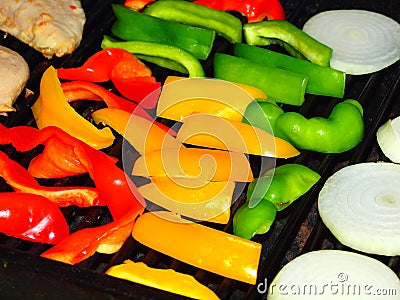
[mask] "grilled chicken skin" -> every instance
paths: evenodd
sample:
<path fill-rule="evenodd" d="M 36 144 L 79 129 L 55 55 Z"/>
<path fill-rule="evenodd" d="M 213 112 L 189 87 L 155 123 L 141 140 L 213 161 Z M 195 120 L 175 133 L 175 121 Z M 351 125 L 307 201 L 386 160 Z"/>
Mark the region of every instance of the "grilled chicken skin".
<path fill-rule="evenodd" d="M 70 54 L 77 48 L 80 43 L 82 38 L 83 28 L 86 21 L 84 10 L 82 9 L 80 0 L 0 0 L 0 30 L 10 34 L 42 53 L 46 58 L 50 58 L 54 55 L 60 57 L 66 54 Z"/>
<path fill-rule="evenodd" d="M 0 70 L 1 68 L 0 77 L 0 115 L 7 115 L 7 112 L 11 112 L 16 110 L 12 106 L 14 102 L 24 88 L 27 81 L 29 77 L 30 73 L 29 67 L 23 57 L 16 52 L 8 48 L 4 47 L 0 45 Z"/>

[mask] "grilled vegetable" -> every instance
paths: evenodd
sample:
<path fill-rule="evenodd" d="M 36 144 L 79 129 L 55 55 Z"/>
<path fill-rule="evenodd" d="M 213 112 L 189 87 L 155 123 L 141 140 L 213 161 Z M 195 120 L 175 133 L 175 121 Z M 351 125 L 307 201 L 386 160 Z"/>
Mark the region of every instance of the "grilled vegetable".
<path fill-rule="evenodd" d="M 58 126 L 73 136 L 81 140 L 98 149 L 105 148 L 111 145 L 114 141 L 114 136 L 112 132 L 109 128 L 98 129 L 74 110 L 67 102 L 63 93 L 59 80 L 57 76 L 57 72 L 51 65 L 43 74 L 40 85 L 40 95 L 39 97 L 32 107 L 32 111 L 39 129 L 49 126 Z"/>
<path fill-rule="evenodd" d="M 23 167 L 9 158 L 5 153 L 0 152 L 0 176 L 4 178 L 7 183 L 16 191 L 32 194 L 40 195 L 47 198 L 59 206 L 63 207 L 66 206 L 75 205 L 81 207 L 85 207 L 97 205 L 105 205 L 105 202 L 98 199 L 99 195 L 98 189 L 80 186 L 68 187 L 51 187 L 41 186 L 31 174 Z"/>
<path fill-rule="evenodd" d="M 167 212 L 162 213 L 160 212 L 156 214 L 152 213 L 146 213 L 139 217 L 133 229 L 132 234 L 135 239 L 144 245 L 196 267 L 230 278 L 252 284 L 256 283 L 258 265 L 261 252 L 261 244 L 243 239 L 215 229 L 202 225 L 177 219 L 175 215 Z"/>
<path fill-rule="evenodd" d="M 189 77 L 204 77 L 205 73 L 203 68 L 198 59 L 194 56 L 188 52 L 180 48 L 173 46 L 157 43 L 152 42 L 132 41 L 118 41 L 113 39 L 108 36 L 104 36 L 101 46 L 103 49 L 108 48 L 121 48 L 126 50 L 136 55 L 140 54 L 142 59 L 145 60 L 149 57 L 151 62 L 151 57 L 161 58 L 168 61 L 172 61 L 180 65 L 187 70 Z M 171 64 L 163 65 L 171 67 Z"/>
<path fill-rule="evenodd" d="M 234 16 L 226 12 L 220 10 L 216 10 L 211 8 L 188 1 L 163 0 L 154 2 L 149 5 L 144 9 L 144 13 L 161 19 L 212 30 L 232 43 L 238 43 L 242 41 L 242 24 L 240 20 Z"/>
<path fill-rule="evenodd" d="M 264 46 L 277 43 L 283 46 L 292 56 L 305 58 L 318 65 L 325 66 L 330 66 L 330 61 L 332 54 L 332 50 L 331 48 L 315 39 L 288 21 L 284 20 L 274 20 L 270 21 L 264 21 L 252 23 L 248 23 L 243 26 L 244 35 L 246 43 L 250 45 L 260 46 Z"/>
<path fill-rule="evenodd" d="M 398 46 L 400 42 L 400 24 L 396 21 L 384 15 L 371 11 L 351 9 L 344 10 L 335 10 L 322 12 L 312 17 L 304 24 L 303 31 L 333 49 L 330 65 L 334 68 L 352 75 L 360 75 L 375 72 L 387 67 L 399 60 L 400 56 L 400 47 Z"/>
<path fill-rule="evenodd" d="M 161 83 L 157 82 L 153 76 L 151 71 L 147 66 L 131 53 L 125 50 L 118 48 L 108 48 L 97 52 L 87 59 L 82 66 L 71 68 L 61 68 L 57 69 L 57 74 L 60 79 L 79 81 L 100 82 L 105 82 L 111 80 L 118 91 L 124 96 L 136 102 L 140 102 L 142 106 L 151 103 L 150 107 L 145 106 L 145 108 L 154 108 L 155 104 L 148 101 L 141 101 L 152 92 L 160 88 Z"/>
<path fill-rule="evenodd" d="M 58 243 L 69 236 L 69 227 L 63 215 L 56 204 L 52 202 L 43 196 L 27 193 L 4 192 L 0 194 L 0 232 L 18 238 L 30 241 L 50 244 L 54 244 Z"/>
<path fill-rule="evenodd" d="M 259 89 L 246 85 L 208 78 L 187 78 L 175 76 L 168 76 L 163 85 L 157 104 L 157 116 L 177 121 L 181 121 L 185 117 L 195 113 L 203 113 L 210 114 L 236 121 L 241 121 L 244 113 L 247 106 L 257 98 L 265 99 L 267 97 L 264 92 Z"/>
<path fill-rule="evenodd" d="M 320 192 L 318 200 L 318 210 L 323 222 L 336 238 L 344 245 L 363 252 L 391 256 L 400 255 L 400 240 L 399 217 L 400 210 L 399 187 L 394 183 L 398 180 L 400 172 L 400 166 L 393 163 L 375 162 L 368 162 L 348 166 L 341 169 L 328 178 Z"/>
<path fill-rule="evenodd" d="M 199 282 L 192 276 L 178 272 L 172 269 L 160 269 L 148 267 L 144 262 L 134 262 L 130 260 L 126 260 L 123 264 L 112 266 L 106 272 L 106 274 L 123 279 L 129 280 L 138 283 L 148 286 L 160 289 L 177 294 L 197 299 L 219 299 L 214 292 Z"/>
<path fill-rule="evenodd" d="M 393 298 L 389 295 L 398 295 L 400 283 L 398 276 L 387 266 L 378 260 L 361 254 L 340 250 L 318 250 L 303 254 L 293 259 L 282 268 L 269 285 L 267 298 L 272 300 L 313 299 L 337 299 L 368 298 L 372 299 Z"/>
<path fill-rule="evenodd" d="M 307 76 L 308 80 L 305 92 L 311 94 L 335 97 L 339 97 L 340 98 L 344 96 L 346 79 L 346 73 L 324 66 L 317 65 L 305 60 L 293 57 L 273 51 L 261 47 L 244 44 L 236 44 L 234 47 L 234 52 L 235 56 L 242 57 L 261 64 L 282 69 Z"/>
<path fill-rule="evenodd" d="M 115 130 L 120 134 L 142 155 L 147 152 L 163 149 L 178 149 L 182 147 L 182 144 L 173 137 L 170 132 L 168 132 L 162 129 L 153 122 L 136 115 L 132 115 L 125 111 L 118 109 L 105 108 L 95 111 L 92 116 L 96 123 L 101 123 L 109 126 Z"/>
<path fill-rule="evenodd" d="M 113 35 L 127 41 L 137 41 L 146 42 L 171 46 L 179 48 L 191 54 L 197 59 L 206 59 L 210 53 L 214 42 L 215 32 L 210 30 L 161 19 L 153 16 L 137 12 L 118 4 L 113 4 L 112 7 L 116 20 L 111 29 Z M 168 2 L 169 12 L 173 11 L 174 7 L 179 3 L 174 3 L 172 7 Z"/>
<path fill-rule="evenodd" d="M 316 117 L 308 119 L 299 113 L 293 112 L 285 112 L 273 102 L 261 102 L 251 107 L 245 114 L 246 119 L 248 123 L 253 124 L 267 130 L 272 127 L 274 135 L 287 141 L 299 149 L 315 151 L 325 153 L 340 153 L 351 149 L 360 143 L 364 135 L 364 129 L 363 110 L 359 102 L 352 99 L 348 99 L 336 104 L 328 118 Z M 261 123 L 265 121 L 266 127 Z M 264 111 L 265 116 L 261 117 Z M 260 122 L 259 118 L 262 118 Z"/>
<path fill-rule="evenodd" d="M 278 102 L 299 106 L 302 105 L 305 99 L 304 97 L 308 81 L 308 77 L 304 75 L 265 65 L 243 58 L 221 53 L 217 53 L 214 57 L 213 65 L 214 67 L 214 77 L 220 79 L 243 84 L 255 87 L 263 91 L 266 95 L 271 97 Z"/>
<path fill-rule="evenodd" d="M 382 151 L 388 159 L 389 158 L 393 162 L 400 163 L 400 140 L 399 127 L 400 117 L 393 118 L 395 119 L 390 119 L 380 126 L 376 134 L 378 143 Z"/>
<path fill-rule="evenodd" d="M 235 11 L 239 12 L 246 17 L 248 22 L 255 22 L 262 21 L 266 18 L 269 20 L 285 20 L 285 13 L 283 8 L 279 0 L 270 0 L 266 1 L 262 0 L 209 0 L 195 0 L 194 3 L 203 5 L 214 9 L 226 11 Z"/>
<path fill-rule="evenodd" d="M 184 119 L 183 124 L 180 128 L 176 137 L 180 142 L 198 146 L 251 154 L 270 157 L 283 158 L 293 157 L 299 155 L 299 151 L 286 141 L 275 137 L 267 132 L 247 124 L 217 117 L 212 115 L 204 114 L 194 114 Z"/>

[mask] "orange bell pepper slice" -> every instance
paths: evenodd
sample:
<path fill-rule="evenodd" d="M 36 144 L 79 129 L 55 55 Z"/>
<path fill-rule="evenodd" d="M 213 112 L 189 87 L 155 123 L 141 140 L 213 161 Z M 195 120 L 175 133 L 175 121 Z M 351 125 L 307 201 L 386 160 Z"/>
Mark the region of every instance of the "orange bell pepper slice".
<path fill-rule="evenodd" d="M 132 231 L 132 236 L 143 245 L 199 268 L 230 278 L 251 284 L 256 284 L 258 268 L 261 252 L 261 244 L 232 235 L 197 223 L 189 222 L 183 222 L 172 214 L 168 212 L 158 212 L 157 214 L 150 212 L 142 215 L 138 218 Z"/>

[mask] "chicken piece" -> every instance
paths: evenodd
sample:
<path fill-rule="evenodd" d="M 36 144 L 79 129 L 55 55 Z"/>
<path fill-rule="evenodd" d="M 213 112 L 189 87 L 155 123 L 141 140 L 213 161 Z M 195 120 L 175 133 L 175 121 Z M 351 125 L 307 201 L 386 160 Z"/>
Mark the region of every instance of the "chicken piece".
<path fill-rule="evenodd" d="M 27 63 L 21 55 L 14 51 L 8 48 L 4 47 L 0 45 L 0 64 L 1 68 L 0 77 L 0 115 L 7 115 L 7 112 L 15 111 L 15 108 L 12 107 L 13 103 L 22 91 L 29 77 L 30 73 L 29 67 Z"/>
<path fill-rule="evenodd" d="M 86 21 L 85 13 L 81 6 L 80 0 L 0 0 L 0 30 L 10 34 L 42 53 L 46 58 L 50 58 L 54 55 L 60 57 L 66 54 L 72 53 L 79 45 L 81 41 L 84 25 Z"/>

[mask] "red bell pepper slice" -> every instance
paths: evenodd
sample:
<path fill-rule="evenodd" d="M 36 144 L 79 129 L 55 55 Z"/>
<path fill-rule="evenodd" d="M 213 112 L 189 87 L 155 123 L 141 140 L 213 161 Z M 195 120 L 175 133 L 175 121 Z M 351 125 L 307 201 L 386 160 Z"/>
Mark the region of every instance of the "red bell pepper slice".
<path fill-rule="evenodd" d="M 124 96 L 134 101 L 139 101 L 139 104 L 144 108 L 149 109 L 153 109 L 156 107 L 161 90 L 161 82 L 157 82 L 154 77 L 150 76 L 143 76 L 141 77 L 132 78 L 116 77 L 112 78 L 112 81 L 117 90 Z"/>
<path fill-rule="evenodd" d="M 136 218 L 139 214 L 133 210 L 125 214 L 125 216 L 117 220 L 101 226 L 90 228 L 86 228 L 73 233 L 67 238 L 60 243 L 41 254 L 41 256 L 54 260 L 74 265 L 84 260 L 92 255 L 97 251 L 105 253 L 112 253 L 117 251 L 118 249 L 130 235 Z M 107 250 L 100 250 L 101 247 Z"/>
<path fill-rule="evenodd" d="M 99 199 L 99 192 L 95 188 L 75 186 L 76 187 L 49 187 L 41 186 L 35 179 L 26 169 L 16 162 L 12 160 L 4 153 L 0 151 L 0 176 L 4 178 L 7 183 L 12 186 L 15 191 L 39 195 L 47 198 L 59 206 L 62 207 L 73 205 L 84 207 L 100 205 L 104 205 L 107 204 Z"/>
<path fill-rule="evenodd" d="M 25 193 L 5 192 L 0 194 L 0 232 L 5 234 L 11 236 L 25 240 L 50 244 L 56 244 L 63 240 L 69 236 L 69 227 L 63 215 L 56 204 L 43 196 Z"/>
<path fill-rule="evenodd" d="M 266 18 L 269 20 L 285 20 L 285 13 L 282 5 L 279 0 L 215 0 L 195 0 L 194 3 L 206 6 L 214 9 L 226 11 L 236 11 L 241 13 L 247 17 L 248 22 L 255 22 L 262 21 Z"/>
<path fill-rule="evenodd" d="M 57 74 L 60 79 L 81 81 L 98 82 L 105 82 L 111 80 L 119 92 L 124 96 L 133 101 L 142 103 L 144 108 L 152 109 L 156 106 L 154 102 L 146 101 L 141 101 L 148 95 L 154 91 L 160 89 L 161 83 L 156 81 L 152 74 L 151 70 L 141 61 L 131 53 L 121 48 L 110 48 L 101 50 L 90 57 L 82 66 L 75 68 L 61 68 L 57 69 Z"/>
<path fill-rule="evenodd" d="M 64 163 L 63 168 L 67 169 L 70 162 L 80 161 L 92 178 L 101 198 L 105 200 L 115 221 L 133 209 L 140 213 L 144 210 L 145 202 L 133 183 L 123 170 L 115 165 L 116 159 L 101 151 L 95 149 L 68 134 L 61 129 L 53 126 L 46 127 L 40 130 L 27 126 L 21 126 L 8 128 L 0 124 L 0 144 L 12 144 L 19 151 L 28 151 L 34 148 L 40 144 L 44 145 L 46 150 L 48 141 L 52 138 L 56 137 L 60 142 L 62 141 L 75 149 L 69 154 L 72 156 L 64 156 Z M 49 167 L 52 171 L 54 164 L 51 163 L 54 159 L 60 163 L 59 158 L 57 158 L 54 151 L 43 151 L 41 160 L 49 162 Z M 40 174 L 41 170 L 36 169 L 35 174 L 40 177 L 50 172 L 46 169 L 46 165 L 40 164 L 44 174 Z M 21 136 L 25 137 L 24 140 Z"/>
<path fill-rule="evenodd" d="M 116 68 L 121 69 L 120 74 L 131 75 L 128 77 L 145 76 L 151 76 L 151 70 L 144 65 L 138 58 L 131 53 L 123 49 L 117 48 L 109 48 L 98 51 L 88 59 L 82 66 L 74 68 L 61 68 L 57 69 L 57 74 L 59 78 L 67 80 L 81 80 L 93 82 L 105 82 L 111 79 L 111 75 L 115 67 Z"/>

